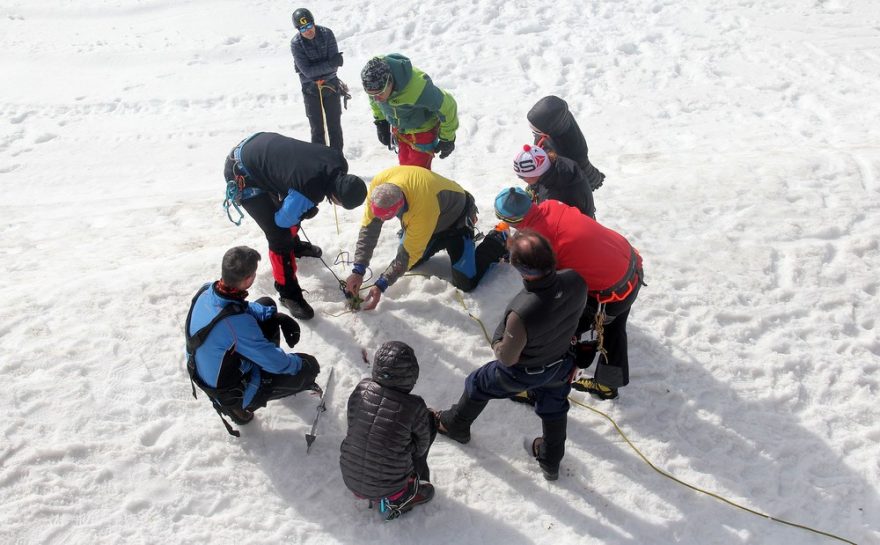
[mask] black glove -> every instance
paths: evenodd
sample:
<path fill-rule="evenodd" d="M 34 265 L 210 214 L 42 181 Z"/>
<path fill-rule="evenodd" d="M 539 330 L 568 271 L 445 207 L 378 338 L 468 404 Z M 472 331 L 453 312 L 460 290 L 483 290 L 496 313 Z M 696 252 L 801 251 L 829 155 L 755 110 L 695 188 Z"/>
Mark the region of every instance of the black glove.
<path fill-rule="evenodd" d="M 309 209 L 304 212 L 303 213 L 300 218 L 302 220 L 306 219 L 310 219 L 317 215 L 318 211 L 318 206 L 313 206 L 313 207 Z"/>
<path fill-rule="evenodd" d="M 439 158 L 443 159 L 449 156 L 453 151 L 455 147 L 454 140 L 447 141 L 445 140 L 440 140 L 437 145 L 436 149 L 439 153 Z"/>
<path fill-rule="evenodd" d="M 291 317 L 285 314 L 280 313 L 276 313 L 280 328 L 288 347 L 292 348 L 299 342 L 301 331 L 299 324 Z"/>
<path fill-rule="evenodd" d="M 320 366 L 316 358 L 308 354 L 302 353 L 296 353 L 296 355 L 300 357 L 302 361 L 302 367 L 300 372 L 305 372 L 310 373 L 316 376 L 316 375 L 320 373 Z"/>
<path fill-rule="evenodd" d="M 330 60 L 334 63 L 339 67 L 343 66 L 343 52 L 339 52 Z"/>
<path fill-rule="evenodd" d="M 386 120 L 378 120 L 374 122 L 376 126 L 377 132 L 377 136 L 380 142 L 389 149 L 392 149 L 391 144 L 391 130 L 390 123 Z"/>

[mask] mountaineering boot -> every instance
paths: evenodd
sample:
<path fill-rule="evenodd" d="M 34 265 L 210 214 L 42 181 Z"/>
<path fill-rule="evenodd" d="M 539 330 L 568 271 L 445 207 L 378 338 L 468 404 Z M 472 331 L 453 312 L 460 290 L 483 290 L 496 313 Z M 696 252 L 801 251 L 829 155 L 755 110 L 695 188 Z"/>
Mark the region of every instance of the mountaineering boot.
<path fill-rule="evenodd" d="M 598 397 L 603 400 L 610 400 L 618 397 L 618 392 L 617 388 L 613 388 L 600 383 L 593 379 L 585 377 L 572 382 L 572 388 L 579 391 L 589 393 Z"/>
<path fill-rule="evenodd" d="M 307 320 L 314 318 L 314 310 L 305 300 L 301 294 L 295 298 L 280 297 L 280 304 L 287 308 L 291 315 L 298 319 Z"/>
<path fill-rule="evenodd" d="M 457 432 L 451 433 L 442 422 L 442 417 L 443 411 L 431 409 L 430 411 L 434 419 L 434 425 L 440 435 L 445 435 L 460 443 L 465 444 L 470 441 L 470 434 L 469 429 L 464 432 Z"/>
<path fill-rule="evenodd" d="M 553 420 L 542 420 L 543 436 L 533 440 L 531 447 L 531 452 L 538 461 L 545 479 L 549 481 L 554 481 L 558 479 L 560 462 L 564 455 L 564 449 L 566 438 L 567 416 Z"/>
<path fill-rule="evenodd" d="M 449 410 L 443 411 L 434 411 L 435 422 L 438 433 L 445 435 L 458 442 L 464 444 L 470 441 L 470 427 L 486 406 L 489 401 L 477 401 L 470 398 L 465 390 L 462 394 L 458 402 L 452 406 Z"/>
<path fill-rule="evenodd" d="M 429 502 L 434 496 L 435 491 L 433 485 L 427 481 L 419 481 L 413 478 L 405 495 L 401 498 L 392 501 L 385 499 L 380 501 L 380 510 L 383 514 L 386 522 L 390 521 L 411 510 L 417 506 Z"/>
<path fill-rule="evenodd" d="M 400 513 L 404 513 L 419 505 L 429 502 L 434 497 L 435 491 L 433 486 L 430 482 L 424 481 L 419 481 L 416 489 L 413 494 L 405 502 L 401 502 L 402 504 L 399 509 Z"/>
<path fill-rule="evenodd" d="M 535 399 L 532 393 L 528 391 L 524 391 L 518 393 L 509 399 L 514 402 L 528 405 L 533 406 L 535 405 Z"/>
<path fill-rule="evenodd" d="M 541 462 L 539 458 L 541 446 L 542 446 L 544 441 L 543 437 L 537 437 L 531 442 L 530 453 L 538 460 L 545 480 L 550 481 L 558 480 L 559 473 L 558 466 L 555 469 Z"/>
<path fill-rule="evenodd" d="M 241 408 L 236 408 L 227 408 L 225 412 L 230 418 L 233 422 L 239 425 L 243 425 L 248 423 L 252 421 L 254 417 L 253 411 Z"/>
<path fill-rule="evenodd" d="M 321 248 L 306 241 L 302 241 L 299 237 L 295 237 L 292 250 L 295 256 L 300 257 L 307 257 L 320 258 L 323 252 Z"/>
<path fill-rule="evenodd" d="M 293 280 L 289 285 L 281 286 L 276 283 L 276 288 L 279 289 L 281 305 L 287 308 L 291 315 L 296 318 L 304 320 L 308 320 L 314 317 L 314 310 L 305 300 L 297 280 Z"/>

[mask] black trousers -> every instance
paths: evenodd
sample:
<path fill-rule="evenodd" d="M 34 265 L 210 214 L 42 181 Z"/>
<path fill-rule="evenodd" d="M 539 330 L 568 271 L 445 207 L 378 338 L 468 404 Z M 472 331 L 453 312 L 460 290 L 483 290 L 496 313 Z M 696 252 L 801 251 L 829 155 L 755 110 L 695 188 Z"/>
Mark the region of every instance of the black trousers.
<path fill-rule="evenodd" d="M 629 383 L 628 355 L 628 340 L 626 325 L 631 308 L 638 295 L 641 284 L 637 284 L 629 295 L 624 300 L 607 304 L 605 310 L 606 317 L 603 327 L 603 346 L 607 354 L 607 358 L 600 353 L 594 375 L 594 379 L 604 385 L 614 388 L 622 387 Z M 589 297 L 576 332 L 577 337 L 589 330 L 594 328 L 595 317 L 598 307 L 598 300 L 594 297 Z"/>
<path fill-rule="evenodd" d="M 294 249 L 296 245 L 297 239 L 290 228 L 281 228 L 275 223 L 274 214 L 280 208 L 281 202 L 269 192 L 265 192 L 256 196 L 242 201 L 242 206 L 245 210 L 257 223 L 266 236 L 269 248 L 269 259 L 272 269 L 276 287 L 281 297 L 297 299 L 302 293 L 296 277 L 296 263 Z"/>
<path fill-rule="evenodd" d="M 256 394 L 247 409 L 252 410 L 265 407 L 268 401 L 279 399 L 290 396 L 310 388 L 315 381 L 317 374 L 303 369 L 295 375 L 269 373 L 264 370 L 260 370 L 261 383 Z M 273 317 L 258 324 L 264 336 L 267 340 L 280 347 L 280 325 L 277 318 Z M 274 301 L 268 297 L 263 297 L 255 301 L 265 306 L 277 307 Z"/>
<path fill-rule="evenodd" d="M 311 83 L 303 85 L 303 95 L 306 115 L 309 121 L 311 129 L 311 142 L 326 145 L 324 117 L 326 117 L 326 131 L 329 136 L 329 147 L 342 151 L 343 147 L 343 137 L 341 125 L 341 115 L 342 111 L 341 96 L 337 90 L 338 80 L 334 80 L 321 87 L 321 92 L 319 96 L 317 85 Z M 323 100 L 323 113 L 321 106 Z"/>
<path fill-rule="evenodd" d="M 437 431 L 436 424 L 433 417 L 429 413 L 430 431 L 430 442 L 428 448 L 422 456 L 413 455 L 413 460 L 414 468 L 421 481 L 430 481 L 430 470 L 427 462 L 427 458 L 431 447 L 436 437 Z"/>

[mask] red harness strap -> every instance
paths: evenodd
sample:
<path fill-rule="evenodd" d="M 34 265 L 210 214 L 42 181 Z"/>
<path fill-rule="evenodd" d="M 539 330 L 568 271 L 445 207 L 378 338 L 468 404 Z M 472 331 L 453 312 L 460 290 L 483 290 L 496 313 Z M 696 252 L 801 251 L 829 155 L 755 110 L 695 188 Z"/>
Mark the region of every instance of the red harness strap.
<path fill-rule="evenodd" d="M 627 271 L 621 280 L 614 285 L 604 290 L 598 291 L 592 291 L 588 294 L 594 297 L 601 303 L 611 303 L 621 301 L 627 298 L 639 283 L 643 284 L 642 280 L 643 276 L 642 259 L 640 255 L 636 249 L 631 247 L 631 253 L 630 260 Z"/>

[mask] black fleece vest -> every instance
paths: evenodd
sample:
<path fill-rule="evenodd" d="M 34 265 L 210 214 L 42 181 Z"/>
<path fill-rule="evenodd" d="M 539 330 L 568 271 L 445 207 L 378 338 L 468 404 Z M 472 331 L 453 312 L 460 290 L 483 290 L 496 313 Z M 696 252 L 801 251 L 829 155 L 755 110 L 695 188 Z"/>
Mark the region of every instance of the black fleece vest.
<path fill-rule="evenodd" d="M 587 288 L 582 278 L 572 270 L 567 269 L 553 273 L 541 279 L 532 281 L 524 281 L 525 287 L 511 302 L 505 311 L 504 317 L 495 332 L 494 339 L 500 339 L 504 331 L 508 313 L 514 311 L 519 315 L 525 326 L 527 334 L 527 342 L 516 365 L 527 368 L 543 366 L 552 363 L 562 357 L 570 347 L 571 338 L 574 333 L 586 302 Z"/>

